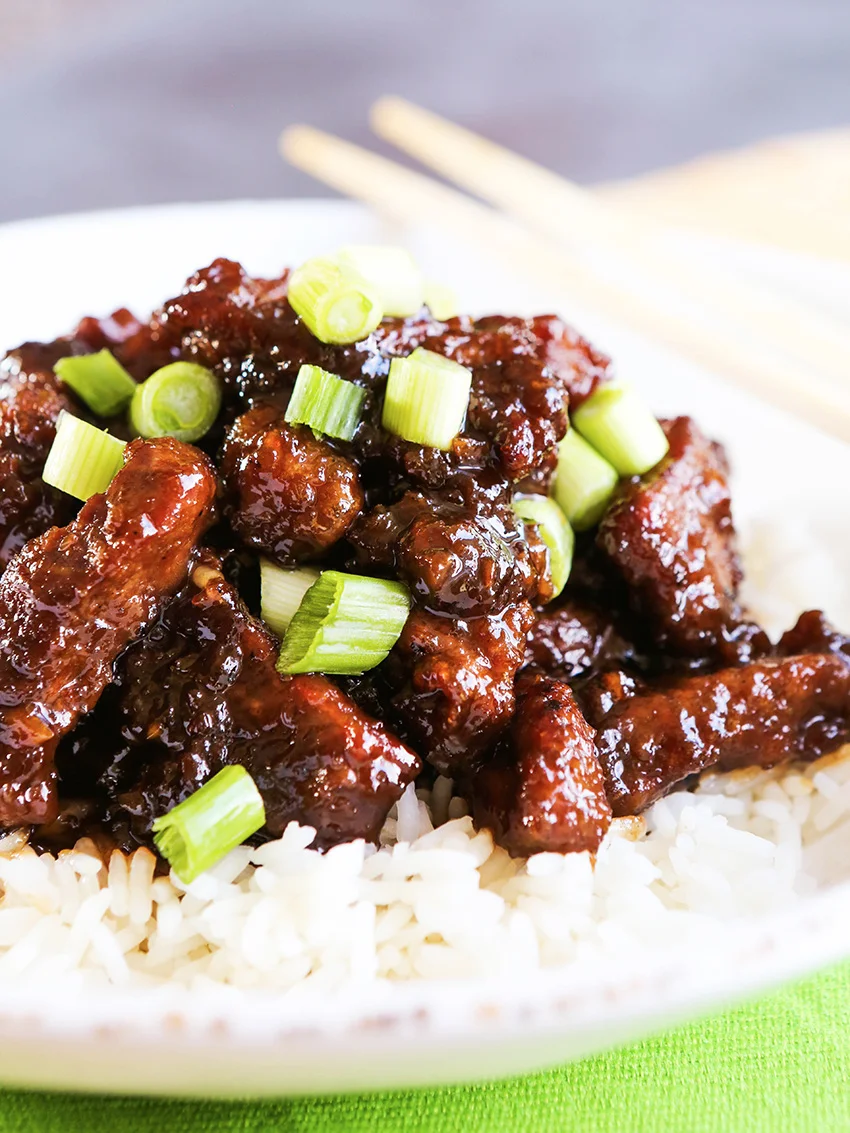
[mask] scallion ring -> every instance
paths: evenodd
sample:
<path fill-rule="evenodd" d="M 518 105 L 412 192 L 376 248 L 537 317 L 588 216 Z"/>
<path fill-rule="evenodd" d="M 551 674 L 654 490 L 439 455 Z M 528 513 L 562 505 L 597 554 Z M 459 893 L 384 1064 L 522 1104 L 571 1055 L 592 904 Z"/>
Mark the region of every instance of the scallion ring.
<path fill-rule="evenodd" d="M 408 590 L 403 583 L 325 570 L 306 593 L 286 632 L 277 665 L 278 671 L 287 674 L 314 672 L 333 674 L 359 674 L 375 667 L 385 659 L 401 634 L 409 613 L 410 599 Z"/>
<path fill-rule="evenodd" d="M 93 495 L 106 491 L 114 476 L 123 465 L 125 443 L 112 435 L 62 410 L 58 418 L 55 437 L 45 463 L 42 475 L 44 482 L 84 502 Z"/>
<path fill-rule="evenodd" d="M 211 371 L 198 364 L 180 361 L 167 365 L 158 370 L 137 387 L 130 408 L 131 425 L 140 436 L 148 438 L 170 436 L 185 442 L 195 442 L 205 435 L 215 421 L 221 405 L 222 394 L 219 381 Z"/>
<path fill-rule="evenodd" d="M 262 798 L 251 776 L 241 765 L 226 766 L 181 803 L 154 821 L 152 827 L 155 845 L 182 882 L 189 884 L 265 825 L 265 810 Z"/>

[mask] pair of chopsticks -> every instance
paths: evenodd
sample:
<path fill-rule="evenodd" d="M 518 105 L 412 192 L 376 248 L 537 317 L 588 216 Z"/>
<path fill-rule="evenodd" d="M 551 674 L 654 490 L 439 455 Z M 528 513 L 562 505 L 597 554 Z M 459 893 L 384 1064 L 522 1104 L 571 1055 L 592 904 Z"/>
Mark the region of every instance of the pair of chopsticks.
<path fill-rule="evenodd" d="M 587 306 L 658 341 L 845 440 L 850 440 L 850 331 L 829 316 L 761 285 L 749 284 L 720 269 L 692 265 L 669 240 L 664 226 L 633 218 L 568 181 L 429 112 L 398 98 L 383 98 L 371 109 L 374 132 L 497 208 L 487 206 L 432 179 L 344 141 L 305 126 L 292 127 L 281 136 L 281 151 L 291 162 L 344 193 L 361 200 L 404 223 L 432 223 L 456 233 L 466 241 L 500 255 L 512 266 L 555 288 L 569 300 Z"/>

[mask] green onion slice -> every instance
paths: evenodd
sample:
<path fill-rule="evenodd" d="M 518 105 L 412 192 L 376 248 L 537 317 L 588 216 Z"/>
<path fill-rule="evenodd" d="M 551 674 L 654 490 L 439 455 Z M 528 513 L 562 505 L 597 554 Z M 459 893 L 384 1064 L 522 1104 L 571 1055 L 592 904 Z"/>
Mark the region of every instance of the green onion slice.
<path fill-rule="evenodd" d="M 300 368 L 293 391 L 285 413 L 285 420 L 291 424 L 307 424 L 314 432 L 348 441 L 353 437 L 359 423 L 366 392 L 363 388 L 343 379 L 316 366 L 303 364 Z"/>
<path fill-rule="evenodd" d="M 665 434 L 653 414 L 634 391 L 623 385 L 607 384 L 597 389 L 572 415 L 572 423 L 578 431 L 622 476 L 641 475 L 653 468 L 666 454 L 669 447 Z"/>
<path fill-rule="evenodd" d="M 277 665 L 278 671 L 286 674 L 316 672 L 331 674 L 359 674 L 373 668 L 385 659 L 401 634 L 409 612 L 410 602 L 409 592 L 402 583 L 326 570 L 306 593 L 286 632 Z"/>
<path fill-rule="evenodd" d="M 524 521 L 537 524 L 540 536 L 549 550 L 550 572 L 554 592 L 553 598 L 559 595 L 567 582 L 571 569 L 575 539 L 573 531 L 564 513 L 554 499 L 540 495 L 516 495 L 512 502 L 513 511 Z"/>
<path fill-rule="evenodd" d="M 288 284 L 288 300 L 293 309 L 316 338 L 327 344 L 349 344 L 365 338 L 379 325 L 383 316 L 382 302 L 378 290 L 352 267 L 324 258 L 315 258 L 308 261 L 293 272 Z"/>
<path fill-rule="evenodd" d="M 125 442 L 62 410 L 57 421 L 56 435 L 46 460 L 42 475 L 44 482 L 83 501 L 106 490 L 114 476 L 123 465 Z"/>
<path fill-rule="evenodd" d="M 285 634 L 287 629 L 305 594 L 319 577 L 319 571 L 312 568 L 287 569 L 279 566 L 262 557 L 260 563 L 261 595 L 261 618 L 281 639 Z"/>
<path fill-rule="evenodd" d="M 176 362 L 167 365 L 156 371 L 136 388 L 130 408 L 131 425 L 140 436 L 148 438 L 170 436 L 185 442 L 194 442 L 205 435 L 216 419 L 221 405 L 222 396 L 219 381 L 211 371 L 195 363 Z"/>
<path fill-rule="evenodd" d="M 262 798 L 251 776 L 242 766 L 232 765 L 224 768 L 186 799 L 153 823 L 154 842 L 161 855 L 167 860 L 181 881 L 188 884 L 262 827 L 265 822 L 265 810 Z"/>
<path fill-rule="evenodd" d="M 591 528 L 599 522 L 616 490 L 619 478 L 616 469 L 601 456 L 573 428 L 560 443 L 558 463 L 554 487 L 554 497 L 575 531 L 582 531 Z"/>
<path fill-rule="evenodd" d="M 457 316 L 459 312 L 459 305 L 457 296 L 453 289 L 437 282 L 426 280 L 424 290 L 424 301 L 434 318 L 440 321 L 446 321 Z"/>
<path fill-rule="evenodd" d="M 127 408 L 138 385 L 107 348 L 95 353 L 59 358 L 54 367 L 54 371 L 61 381 L 72 389 L 97 416 L 110 417 Z"/>
<path fill-rule="evenodd" d="M 385 245 L 349 245 L 341 249 L 335 257 L 336 261 L 345 267 L 352 268 L 371 284 L 380 296 L 384 315 L 396 317 L 407 317 L 419 311 L 424 303 L 424 279 L 421 271 L 410 253 L 401 247 Z"/>
<path fill-rule="evenodd" d="M 386 430 L 414 443 L 450 451 L 454 439 L 464 426 L 470 395 L 472 374 L 469 369 L 438 354 L 419 348 L 408 357 L 392 359 L 384 399 L 382 423 Z"/>

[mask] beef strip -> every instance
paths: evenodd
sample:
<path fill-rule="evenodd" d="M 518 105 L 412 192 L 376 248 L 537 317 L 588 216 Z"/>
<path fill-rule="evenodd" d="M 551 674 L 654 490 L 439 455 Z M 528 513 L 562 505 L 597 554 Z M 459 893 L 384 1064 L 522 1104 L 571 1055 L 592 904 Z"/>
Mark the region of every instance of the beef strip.
<path fill-rule="evenodd" d="M 364 506 L 357 466 L 315 437 L 307 427 L 291 427 L 285 423 L 282 412 L 271 405 L 255 407 L 237 419 L 226 438 L 221 459 L 221 472 L 229 499 L 228 514 L 233 528 L 246 544 L 262 551 L 284 564 L 317 557 L 341 540 Z"/>
<path fill-rule="evenodd" d="M 505 482 L 493 478 L 490 492 L 483 472 L 479 478 L 456 477 L 439 492 L 410 491 L 390 507 L 379 506 L 360 520 L 349 533 L 357 565 L 391 570 L 409 585 L 416 601 L 431 612 L 473 617 L 489 614 L 527 597 L 544 602 L 551 594 L 548 552 L 534 527 L 526 528 L 510 507 L 510 488 Z"/>
<path fill-rule="evenodd" d="M 542 611 L 530 632 L 526 649 L 525 664 L 536 668 L 548 674 L 570 680 L 588 676 L 596 670 L 615 664 L 634 661 L 636 654 L 635 647 L 618 625 L 619 619 L 609 611 L 591 602 L 578 599 L 568 592 L 556 603 Z"/>
<path fill-rule="evenodd" d="M 28 343 L 7 355 L 0 364 L 0 573 L 25 542 L 56 524 L 67 522 L 73 515 L 73 501 L 41 482 L 41 474 L 45 460 L 55 435 L 55 423 L 62 409 L 74 411 L 73 398 L 67 394 L 53 374 L 53 364 L 68 351 L 66 344 L 61 341 L 49 344 Z"/>
<path fill-rule="evenodd" d="M 451 775 L 475 767 L 480 756 L 493 745 L 509 722 L 515 707 L 514 680 L 523 658 L 526 637 L 534 615 L 528 603 L 522 602 L 507 607 L 499 615 L 468 620 L 435 615 L 417 609 L 410 615 L 398 643 L 385 664 L 386 680 L 395 693 L 393 704 L 417 749 L 440 771 Z"/>
<path fill-rule="evenodd" d="M 248 769 L 264 798 L 267 836 L 279 836 L 291 820 L 316 827 L 320 848 L 360 837 L 374 842 L 389 810 L 420 769 L 420 759 L 378 722 L 370 718 L 323 675 L 282 676 L 275 669 L 277 646 L 271 634 L 250 614 L 208 553 L 194 571 L 191 580 L 162 614 L 147 636 L 128 650 L 118 668 L 121 731 L 128 743 L 101 778 L 110 796 L 119 798 L 113 821 L 118 832 L 124 825 L 135 840 L 146 841 L 153 819 L 181 801 L 224 765 L 238 762 Z"/>
<path fill-rule="evenodd" d="M 810 610 L 801 614 L 795 625 L 783 635 L 777 646 L 777 653 L 787 656 L 802 653 L 833 653 L 840 654 L 850 659 L 850 638 L 836 630 L 829 622 L 822 611 Z"/>
<path fill-rule="evenodd" d="M 716 764 L 724 771 L 747 766 L 769 767 L 789 759 L 811 760 L 836 749 L 850 737 L 850 659 L 837 653 L 806 653 L 784 658 L 767 659 L 713 673 L 690 676 L 653 687 L 621 688 L 598 725 L 597 748 L 605 775 L 607 792 L 616 816 L 640 812 L 687 777 Z"/>
<path fill-rule="evenodd" d="M 691 419 L 683 417 L 664 423 L 670 446 L 669 454 L 650 474 L 627 482 L 599 525 L 598 544 L 616 565 L 629 588 L 636 609 L 645 616 L 658 648 L 698 657 L 715 653 L 732 634 L 741 617 L 736 598 L 741 575 L 734 539 L 727 462 L 721 446 L 707 440 Z"/>
<path fill-rule="evenodd" d="M 586 396 L 603 375 L 607 360 L 594 353 L 587 343 L 552 315 L 528 319 L 491 316 L 478 321 L 468 341 L 451 343 L 445 352 L 474 371 L 469 413 L 469 425 L 495 440 L 505 472 L 514 481 L 522 480 L 544 464 L 554 468 L 558 443 L 566 433 L 570 389 L 575 388 Z"/>
<path fill-rule="evenodd" d="M 92 497 L 68 527 L 54 528 L 27 543 L 9 565 L 0 582 L 0 824 L 9 825 L 49 822 L 56 814 L 54 754 L 58 742 L 95 703 L 111 678 L 112 664 L 124 647 L 154 619 L 167 597 L 184 582 L 190 555 L 210 522 L 216 480 L 206 459 L 194 449 L 167 438 L 149 442 L 135 441 L 128 448 L 125 463 L 105 494 Z"/>
<path fill-rule="evenodd" d="M 500 742 L 493 757 L 470 779 L 468 787 L 476 823 L 492 828 L 497 841 L 514 855 L 529 855 L 541 852 L 596 852 L 611 822 L 611 809 L 606 797 L 602 772 L 594 745 L 594 732 L 581 713 L 566 682 L 534 674 L 524 674 L 517 682 L 517 709 L 509 732 Z"/>
<path fill-rule="evenodd" d="M 125 340 L 144 328 L 128 310 L 121 309 L 104 319 L 84 318 L 72 334 L 47 343 L 29 342 L 8 353 L 0 363 L 0 572 L 25 542 L 56 525 L 63 525 L 73 518 L 76 506 L 72 499 L 43 483 L 41 473 L 55 434 L 55 424 L 62 410 L 87 418 L 87 410 L 54 374 L 54 365 L 60 358 L 110 348 L 117 352 Z"/>

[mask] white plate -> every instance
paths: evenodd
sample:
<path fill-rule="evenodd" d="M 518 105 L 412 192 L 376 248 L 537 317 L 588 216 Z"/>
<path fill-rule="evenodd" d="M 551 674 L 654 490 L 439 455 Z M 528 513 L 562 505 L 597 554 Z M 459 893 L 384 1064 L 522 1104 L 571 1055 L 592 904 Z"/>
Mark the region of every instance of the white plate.
<path fill-rule="evenodd" d="M 244 1096 L 446 1083 L 515 1073 L 582 1056 L 727 1003 L 850 954 L 850 857 L 837 885 L 762 919 L 716 925 L 700 960 L 660 948 L 654 965 L 599 971 L 595 980 L 577 985 L 567 972 L 552 971 L 520 981 L 405 984 L 334 998 L 321 1013 L 299 1014 L 298 1003 L 259 1002 L 237 992 L 225 1018 L 200 1018 L 187 992 L 117 992 L 99 1000 L 20 995 L 12 986 L 0 986 L 0 1081 L 11 1084 L 136 1092 Z M 264 274 L 345 241 L 399 238 L 358 207 L 342 202 L 293 202 L 179 206 L 58 218 L 0 227 L 0 348 L 65 332 L 83 313 L 104 313 L 121 304 L 142 313 L 178 290 L 185 276 L 219 254 L 241 259 L 252 272 Z M 619 370 L 645 389 L 659 413 L 690 412 L 729 446 L 734 461 L 737 514 L 745 527 L 759 521 L 800 525 L 826 547 L 818 590 L 810 600 L 850 624 L 845 579 L 850 571 L 850 550 L 843 508 L 850 471 L 850 450 L 587 312 L 564 309 L 560 312 L 616 357 Z M 404 233 L 432 275 L 457 285 L 467 309 L 513 312 L 562 308 L 557 295 L 535 292 L 496 263 L 486 263 L 429 232 Z M 848 292 L 847 278 L 802 261 L 775 260 L 746 249 L 694 248 L 694 255 L 723 255 L 740 269 L 773 273 L 838 307 Z"/>

